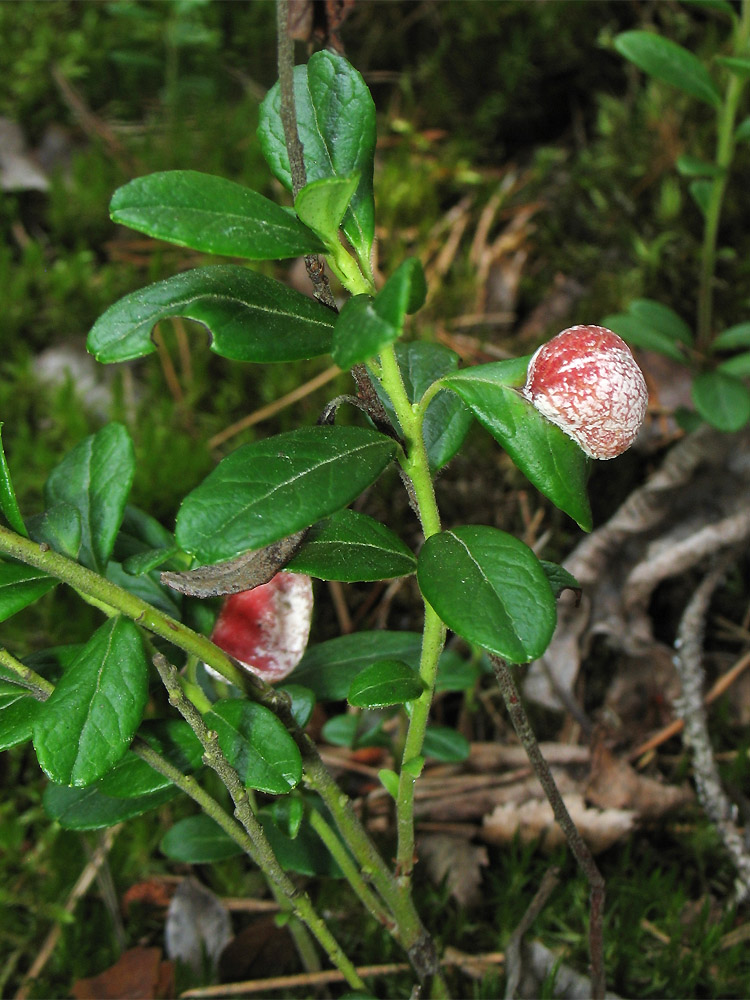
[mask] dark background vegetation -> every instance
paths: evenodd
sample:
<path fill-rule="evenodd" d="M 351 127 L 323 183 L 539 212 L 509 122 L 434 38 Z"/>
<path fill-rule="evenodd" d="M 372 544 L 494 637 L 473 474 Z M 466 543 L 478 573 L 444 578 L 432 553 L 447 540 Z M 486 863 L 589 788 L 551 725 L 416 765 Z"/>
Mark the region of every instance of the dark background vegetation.
<path fill-rule="evenodd" d="M 380 139 L 375 182 L 379 221 L 379 264 L 384 273 L 408 251 L 433 259 L 462 212 L 466 227 L 413 332 L 425 338 L 468 335 L 475 360 L 528 352 L 567 324 L 597 321 L 639 295 L 657 298 L 692 319 L 701 221 L 672 165 L 680 152 L 704 150 L 711 139 L 709 111 L 659 85 L 648 85 L 615 54 L 609 41 L 618 31 L 652 25 L 697 53 L 714 51 L 722 26 L 709 9 L 670 2 L 482 2 L 357 2 L 341 33 L 347 55 L 371 86 L 379 114 Z M 214 434 L 323 370 L 324 360 L 296 366 L 241 366 L 216 358 L 199 328 L 190 330 L 188 361 L 165 330 L 176 379 L 162 356 L 94 376 L 105 390 L 104 403 L 76 377 L 61 376 L 51 387 L 39 381 L 39 355 L 63 345 L 82 355 L 86 332 L 99 314 L 123 293 L 200 262 L 200 255 L 141 238 L 110 223 L 106 209 L 113 190 L 133 176 L 169 168 L 195 169 L 230 177 L 274 197 L 283 197 L 265 169 L 254 134 L 259 100 L 275 79 L 274 11 L 272 2 L 0 3 L 0 115 L 19 124 L 30 151 L 46 164 L 48 190 L 4 190 L 0 204 L 0 419 L 22 511 L 37 512 L 46 475 L 67 449 L 110 417 L 128 423 L 139 461 L 133 500 L 171 526 L 178 500 L 210 470 L 221 453 L 207 444 Z M 601 859 L 609 883 L 607 963 L 612 988 L 627 996 L 738 996 L 750 990 L 750 963 L 742 946 L 722 947 L 723 937 L 741 918 L 723 907 L 733 879 L 707 822 L 695 811 L 683 821 L 645 830 Z M 107 909 L 93 891 L 69 919 L 59 909 L 83 864 L 82 838 L 48 823 L 41 807 L 42 780 L 29 746 L 0 757 L 0 991 L 12 995 L 52 922 L 64 920 L 62 939 L 31 996 L 67 996 L 75 979 L 100 971 L 117 958 L 118 944 Z M 422 910 L 441 940 L 470 952 L 502 950 L 550 860 L 527 847 L 492 850 L 479 907 L 467 912 L 438 887 L 420 886 Z M 477 435 L 440 481 L 446 520 L 475 520 L 521 531 L 516 478 Z M 18 655 L 87 636 L 96 612 L 57 592 L 3 625 L 2 641 Z M 750 261 L 742 181 L 733 181 L 724 217 L 718 329 L 743 318 Z M 116 840 L 109 864 L 117 893 L 150 873 L 176 871 L 158 852 L 159 837 L 183 807 L 170 806 L 129 824 Z M 563 853 L 564 880 L 534 930 L 550 947 L 565 945 L 569 962 L 585 970 L 586 888 Z M 483 209 L 502 190 L 492 238 L 534 204 L 533 223 L 520 228 L 517 265 L 479 274 L 470 249 Z M 361 963 L 400 959 L 386 937 L 346 917 L 349 900 L 338 882 L 320 886 L 320 903 L 339 916 L 337 931 Z M 631 458 L 597 471 L 592 490 L 599 523 L 643 477 L 649 462 Z M 312 421 L 343 378 L 227 443 L 226 450 L 261 434 Z M 229 861 L 198 873 L 216 892 L 233 896 L 253 893 L 256 882 L 241 862 Z M 161 943 L 163 916 L 135 907 L 125 923 L 127 943 Z M 549 558 L 562 557 L 577 538 L 566 520 L 549 511 L 547 523 L 557 529 Z M 720 709 L 715 720 L 722 747 L 747 748 Z M 461 986 L 471 996 L 496 997 L 502 985 L 494 976 Z M 384 516 L 409 517 L 404 500 L 379 497 Z M 377 985 L 384 995 L 409 995 L 409 977 Z M 463 325 L 454 321 L 484 308 L 506 318 Z M 334 633 L 335 618 L 323 608 L 316 626 L 319 637 Z M 732 780 L 747 790 L 747 768 L 735 762 Z M 735 178 L 748 175 L 748 153 L 740 152 Z M 686 772 L 676 742 L 672 775 Z M 263 265 L 280 275 L 287 265 Z"/>

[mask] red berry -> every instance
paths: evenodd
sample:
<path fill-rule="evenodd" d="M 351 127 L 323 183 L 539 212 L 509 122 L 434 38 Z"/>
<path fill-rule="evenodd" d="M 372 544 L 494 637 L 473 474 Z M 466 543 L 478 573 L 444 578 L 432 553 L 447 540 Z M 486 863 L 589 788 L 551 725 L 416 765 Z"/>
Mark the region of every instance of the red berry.
<path fill-rule="evenodd" d="M 631 446 L 645 417 L 648 395 L 645 379 L 628 346 L 618 335 L 603 327 L 579 325 L 565 330 L 539 348 L 530 361 L 523 393 L 540 413 L 563 430 L 591 457 L 601 460 L 615 458 Z"/>
<path fill-rule="evenodd" d="M 227 598 L 215 623 L 211 638 L 214 643 L 245 666 L 268 682 L 274 683 L 288 676 L 301 659 L 306 647 L 311 622 L 313 599 L 311 578 L 306 575 L 280 572 L 264 585 L 232 595 Z"/>

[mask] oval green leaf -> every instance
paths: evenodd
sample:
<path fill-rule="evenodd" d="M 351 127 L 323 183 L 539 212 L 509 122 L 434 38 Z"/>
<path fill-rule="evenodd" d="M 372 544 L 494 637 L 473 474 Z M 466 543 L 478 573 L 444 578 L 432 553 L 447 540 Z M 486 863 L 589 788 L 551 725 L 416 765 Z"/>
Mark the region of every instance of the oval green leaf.
<path fill-rule="evenodd" d="M 40 708 L 34 728 L 34 744 L 41 767 L 53 782 L 81 787 L 89 785 L 107 773 L 123 757 L 139 726 L 146 703 L 148 667 L 139 631 L 129 619 L 115 617 L 100 626 L 64 673 L 51 696 Z"/>
<path fill-rule="evenodd" d="M 414 632 L 394 632 L 384 631 L 364 631 L 338 637 L 308 648 L 299 664 L 290 676 L 290 681 L 310 688 L 320 700 L 344 700 L 355 677 L 366 666 L 379 660 L 390 659 L 402 660 L 417 669 L 421 650 L 421 634 Z"/>
<path fill-rule="evenodd" d="M 159 846 L 162 853 L 173 860 L 188 864 L 211 864 L 244 853 L 242 848 L 208 815 L 200 814 L 185 818 L 175 823 L 162 839 Z"/>
<path fill-rule="evenodd" d="M 0 509 L 8 524 L 14 531 L 24 537 L 29 537 L 19 509 L 11 478 L 10 471 L 0 436 Z M 0 433 L 4 423 L 0 422 Z"/>
<path fill-rule="evenodd" d="M 528 359 L 522 358 L 478 366 L 443 377 L 443 384 L 458 394 L 472 411 L 477 419 L 505 449 L 516 465 L 532 483 L 559 508 L 575 520 L 584 531 L 591 531 L 592 517 L 586 489 L 590 462 L 575 442 L 542 416 L 516 389 L 525 382 Z"/>
<path fill-rule="evenodd" d="M 202 765 L 203 746 L 187 723 L 178 719 L 144 721 L 137 734 L 163 758 L 184 774 L 189 774 Z M 128 752 L 112 771 L 99 780 L 96 787 L 106 795 L 117 798 L 132 798 L 152 793 L 170 784 L 170 779 L 161 774 L 135 753 Z"/>
<path fill-rule="evenodd" d="M 168 317 L 180 316 L 202 323 L 211 332 L 211 351 L 231 360 L 261 363 L 287 362 L 315 357 L 330 352 L 335 313 L 316 301 L 272 279 L 240 266 L 217 265 L 188 271 L 129 294 L 109 308 L 97 321 L 88 336 L 87 348 L 100 362 L 111 363 L 145 356 L 157 350 L 150 336 L 156 323 Z"/>
<path fill-rule="evenodd" d="M 371 664 L 359 673 L 352 682 L 348 692 L 347 699 L 352 706 L 363 708 L 381 708 L 414 700 L 422 694 L 424 686 L 419 676 L 412 667 L 400 660 L 380 660 Z"/>
<path fill-rule="evenodd" d="M 738 378 L 724 372 L 715 371 L 701 374 L 694 379 L 691 392 L 693 402 L 700 416 L 708 423 L 720 430 L 726 432 L 737 431 L 750 420 L 750 389 Z"/>
<path fill-rule="evenodd" d="M 286 567 L 290 571 L 304 573 L 319 579 L 346 582 L 369 582 L 396 578 L 413 574 L 416 569 L 416 557 L 400 538 L 386 526 L 370 517 L 345 508 L 323 521 L 312 526 L 300 550 Z"/>
<path fill-rule="evenodd" d="M 72 559 L 77 559 L 80 551 L 82 536 L 81 516 L 78 509 L 66 502 L 59 502 L 39 515 L 35 515 L 28 519 L 29 536 L 39 544 L 48 544 L 51 549 Z"/>
<path fill-rule="evenodd" d="M 179 788 L 171 785 L 149 795 L 126 799 L 107 796 L 95 786 L 84 788 L 75 788 L 49 783 L 43 794 L 43 804 L 47 815 L 66 829 L 79 830 L 89 830 L 105 828 L 138 816 L 167 802 L 179 795 Z"/>
<path fill-rule="evenodd" d="M 24 608 L 32 604 L 56 586 L 58 581 L 38 569 L 14 563 L 0 562 L 0 621 L 4 621 Z"/>
<path fill-rule="evenodd" d="M 746 322 L 734 325 L 718 334 L 714 339 L 711 345 L 711 351 L 733 350 L 743 348 L 750 348 L 750 322 Z"/>
<path fill-rule="evenodd" d="M 196 556 L 200 563 L 215 563 L 272 543 L 314 523 L 346 506 L 375 481 L 394 456 L 398 445 L 391 439 L 368 428 L 329 426 L 298 429 L 243 446 L 222 460 L 214 471 L 184 500 L 177 517 L 176 538 L 179 545 Z"/>
<path fill-rule="evenodd" d="M 110 214 L 113 220 L 150 236 L 200 251 L 254 260 L 274 260 L 321 252 L 325 249 L 320 240 L 290 212 L 254 191 L 227 179 L 191 170 L 174 170 L 154 173 L 134 180 L 115 191 L 110 204 Z"/>
<path fill-rule="evenodd" d="M 444 763 L 458 763 L 467 759 L 471 749 L 469 741 L 460 733 L 448 727 L 442 726 L 429 726 L 426 731 L 423 746 L 423 751 L 425 756 Z"/>
<path fill-rule="evenodd" d="M 685 362 L 685 355 L 680 347 L 673 337 L 630 312 L 625 314 L 616 314 L 607 316 L 601 321 L 601 325 L 611 330 L 628 342 L 631 346 L 660 353 L 681 363 Z"/>
<path fill-rule="evenodd" d="M 29 694 L 28 690 L 0 679 L 0 751 L 28 741 L 32 736 L 33 726 L 40 703 Z"/>
<path fill-rule="evenodd" d="M 46 505 L 51 508 L 59 504 L 65 504 L 76 509 L 80 517 L 80 535 L 79 558 L 83 565 L 102 573 L 112 553 L 134 476 L 135 464 L 133 444 L 127 429 L 120 423 L 110 423 L 97 433 L 86 438 L 75 447 L 50 474 L 44 488 Z M 74 544 L 75 527 L 68 527 L 67 532 L 67 544 Z"/>
<path fill-rule="evenodd" d="M 619 34 L 614 40 L 614 46 L 619 53 L 652 76 L 679 88 L 685 92 L 715 107 L 720 107 L 722 96 L 708 71 L 697 57 L 676 43 L 651 32 L 635 30 Z"/>
<path fill-rule="evenodd" d="M 259 704 L 239 699 L 227 699 L 216 703 L 204 717 L 207 726 L 217 733 L 220 747 L 231 765 L 235 768 L 246 787 L 273 794 L 286 794 L 301 780 L 302 763 L 299 749 L 283 725 L 270 710 Z"/>
<path fill-rule="evenodd" d="M 717 366 L 717 371 L 739 378 L 747 378 L 750 374 L 750 352 L 746 352 L 728 359 Z"/>
<path fill-rule="evenodd" d="M 513 663 L 525 663 L 542 655 L 550 642 L 556 623 L 555 599 L 546 575 L 536 556 L 523 542 L 500 530 L 486 526 L 464 526 L 436 534 L 427 539 L 419 555 L 417 575 L 420 587 L 425 597 L 448 627 L 464 638 Z"/>
<path fill-rule="evenodd" d="M 303 147 L 307 183 L 329 177 L 347 177 L 359 172 L 359 183 L 343 218 L 342 228 L 365 270 L 369 271 L 374 235 L 373 167 L 376 136 L 375 106 L 369 91 L 362 77 L 344 57 L 326 49 L 314 54 L 306 66 L 296 66 L 294 73 L 294 93 L 299 136 Z M 264 155 L 274 174 L 288 190 L 292 190 L 291 172 L 280 111 L 280 88 L 277 82 L 261 104 L 258 134 Z"/>
<path fill-rule="evenodd" d="M 358 186 L 359 180 L 359 172 L 346 177 L 328 177 L 313 181 L 301 189 L 295 200 L 295 209 L 300 220 L 329 244 L 338 238 L 338 230 L 344 215 Z"/>

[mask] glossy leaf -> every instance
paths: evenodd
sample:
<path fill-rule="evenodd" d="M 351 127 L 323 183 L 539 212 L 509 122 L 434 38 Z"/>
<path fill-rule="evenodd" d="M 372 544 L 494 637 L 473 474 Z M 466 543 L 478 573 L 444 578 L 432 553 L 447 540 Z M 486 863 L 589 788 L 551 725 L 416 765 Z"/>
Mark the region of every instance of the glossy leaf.
<path fill-rule="evenodd" d="M 658 352 L 681 363 L 685 363 L 685 354 L 673 337 L 633 314 L 630 312 L 623 314 L 606 315 L 602 321 L 602 325 L 616 333 L 634 347 Z"/>
<path fill-rule="evenodd" d="M 207 727 L 217 732 L 220 747 L 247 787 L 274 794 L 285 794 L 301 780 L 302 764 L 299 750 L 284 726 L 270 710 L 259 704 L 239 699 L 228 699 L 216 703 L 204 717 Z"/>
<path fill-rule="evenodd" d="M 390 438 L 366 428 L 330 426 L 301 428 L 243 446 L 222 460 L 214 471 L 184 500 L 177 517 L 176 540 L 182 548 L 194 554 L 201 563 L 214 563 L 269 544 L 312 524 L 346 506 L 375 481 L 394 456 L 398 445 Z"/>
<path fill-rule="evenodd" d="M 340 878 L 342 874 L 338 866 L 319 839 L 308 826 L 303 825 L 293 839 L 281 831 L 275 823 L 269 810 L 261 810 L 258 815 L 267 838 L 279 863 L 284 871 L 296 873 L 307 876 L 321 876 Z"/>
<path fill-rule="evenodd" d="M 159 846 L 162 853 L 173 860 L 188 864 L 209 864 L 244 853 L 242 848 L 209 816 L 204 813 L 179 820 L 169 829 L 162 839 Z"/>
<path fill-rule="evenodd" d="M 368 269 L 374 237 L 373 169 L 376 133 L 375 108 L 369 91 L 360 74 L 341 56 L 329 49 L 314 54 L 305 66 L 296 67 L 294 73 L 294 93 L 299 136 L 303 147 L 307 183 L 329 177 L 347 177 L 359 172 L 359 183 L 343 219 L 342 228 L 363 265 Z M 263 152 L 274 174 L 288 190 L 292 190 L 292 180 L 280 111 L 280 88 L 278 82 L 268 94 L 261 105 L 258 133 Z"/>
<path fill-rule="evenodd" d="M 335 326 L 332 353 L 334 360 L 344 370 L 358 363 L 362 363 L 375 356 L 402 335 L 406 314 L 417 310 L 423 304 L 426 293 L 425 279 L 420 262 L 414 257 L 403 262 L 389 279 L 375 298 L 364 295 L 355 296 L 348 300 L 341 312 Z"/>
<path fill-rule="evenodd" d="M 345 508 L 311 528 L 299 552 L 286 567 L 290 571 L 307 574 L 320 579 L 347 582 L 377 581 L 410 575 L 416 571 L 416 557 L 400 538 L 386 526 L 370 517 Z"/>
<path fill-rule="evenodd" d="M 443 726 L 428 726 L 423 745 L 424 756 L 445 763 L 458 763 L 467 759 L 470 753 L 470 745 L 467 739 L 459 732 L 451 728 Z"/>
<path fill-rule="evenodd" d="M 156 323 L 168 317 L 184 317 L 203 323 L 211 333 L 211 351 L 231 360 L 261 363 L 286 362 L 315 357 L 330 352 L 335 313 L 316 301 L 270 278 L 240 266 L 218 265 L 188 271 L 131 293 L 114 304 L 98 319 L 88 336 L 87 349 L 102 363 L 118 362 L 149 355 L 157 349 L 150 335 Z"/>
<path fill-rule="evenodd" d="M 77 559 L 80 551 L 82 536 L 81 516 L 77 508 L 66 502 L 58 502 L 41 514 L 35 515 L 28 519 L 28 526 L 30 537 L 39 544 L 48 544 L 51 549 L 72 559 Z"/>
<path fill-rule="evenodd" d="M 62 676 L 50 698 L 43 704 L 34 727 L 34 743 L 40 765 L 53 782 L 81 787 L 89 785 L 108 772 L 123 756 L 140 724 L 147 697 L 147 664 L 140 635 L 136 626 L 127 619 L 115 617 L 100 626 Z"/>
<path fill-rule="evenodd" d="M 651 32 L 637 30 L 620 33 L 613 41 L 617 51 L 647 73 L 715 107 L 721 105 L 721 95 L 712 77 L 698 58 L 690 52 L 674 42 Z"/>
<path fill-rule="evenodd" d="M 705 421 L 720 430 L 726 432 L 737 431 L 750 420 L 750 389 L 738 378 L 723 372 L 714 371 L 701 374 L 694 379 L 691 391 L 692 399 L 697 411 Z"/>
<path fill-rule="evenodd" d="M 414 632 L 395 632 L 383 631 L 364 631 L 338 637 L 308 648 L 302 660 L 290 677 L 291 682 L 310 688 L 319 700 L 344 700 L 355 677 L 363 668 L 379 660 L 388 659 L 402 660 L 416 668 L 418 664 L 421 650 L 421 635 Z"/>
<path fill-rule="evenodd" d="M 114 221 L 156 238 L 204 252 L 256 260 L 275 260 L 324 251 L 324 247 L 318 238 L 290 212 L 254 191 L 224 178 L 190 170 L 175 170 L 154 173 L 135 179 L 117 190 L 110 203 L 110 215 Z"/>
<path fill-rule="evenodd" d="M 522 358 L 507 362 L 498 362 L 474 367 L 443 377 L 443 383 L 461 397 L 477 419 L 504 448 L 524 475 L 559 508 L 569 515 L 586 531 L 592 530 L 592 518 L 586 489 L 589 467 L 588 459 L 579 447 L 557 427 L 544 418 L 516 389 L 525 383 L 528 359 Z"/>
<path fill-rule="evenodd" d="M 0 562 L 0 621 L 4 621 L 24 608 L 32 604 L 56 586 L 58 581 L 40 570 L 20 564 L 4 562 Z"/>
<path fill-rule="evenodd" d="M 276 688 L 280 693 L 284 693 L 290 698 L 292 715 L 300 728 L 304 728 L 308 724 L 315 706 L 316 701 L 314 693 L 309 689 L 298 684 L 285 684 Z"/>
<path fill-rule="evenodd" d="M 399 776 L 391 769 L 383 768 L 378 771 L 378 777 L 381 783 L 390 796 L 396 801 L 398 800 Z"/>
<path fill-rule="evenodd" d="M 105 828 L 138 816 L 167 802 L 179 795 L 179 788 L 171 785 L 149 795 L 127 799 L 110 797 L 101 792 L 96 785 L 85 788 L 75 788 L 49 783 L 43 793 L 43 804 L 47 815 L 66 829 L 79 830 L 88 830 Z"/>
<path fill-rule="evenodd" d="M 51 473 L 45 486 L 45 498 L 48 508 L 62 502 L 76 508 L 80 516 L 81 535 L 79 556 L 81 563 L 101 573 L 111 555 L 134 475 L 135 463 L 133 445 L 126 428 L 118 423 L 110 423 L 97 433 L 86 438 L 75 447 Z"/>
<path fill-rule="evenodd" d="M 418 580 L 422 593 L 448 627 L 464 638 L 514 663 L 524 663 L 541 656 L 549 644 L 556 622 L 555 599 L 544 571 L 535 555 L 523 542 L 500 530 L 486 526 L 464 526 L 436 534 L 427 539 L 419 555 Z"/>
<path fill-rule="evenodd" d="M 580 595 L 582 588 L 580 584 L 575 577 L 560 565 L 556 563 L 544 560 L 540 560 L 540 564 L 549 582 L 555 597 L 559 597 L 564 590 L 572 590 Z"/>
<path fill-rule="evenodd" d="M 13 486 L 9 468 L 0 437 L 0 510 L 8 525 L 17 533 L 25 537 L 29 536 L 19 509 Z M 0 433 L 4 423 L 0 422 Z"/>
<path fill-rule="evenodd" d="M 347 699 L 352 706 L 363 708 L 381 708 L 414 700 L 422 694 L 424 686 L 419 676 L 412 667 L 400 660 L 380 660 L 369 665 L 356 676 L 350 686 Z"/>
<path fill-rule="evenodd" d="M 327 243 L 338 240 L 338 230 L 344 215 L 359 184 L 359 172 L 349 176 L 339 177 L 328 177 L 313 181 L 301 189 L 295 200 L 295 209 L 300 220 Z"/>
<path fill-rule="evenodd" d="M 0 679 L 0 752 L 31 739 L 33 726 L 40 704 L 26 689 Z"/>
<path fill-rule="evenodd" d="M 185 774 L 190 774 L 202 764 L 203 746 L 187 723 L 178 719 L 146 720 L 138 731 L 138 736 L 169 763 Z M 169 785 L 171 781 L 134 753 L 128 751 L 118 764 L 107 774 L 97 782 L 96 787 L 106 795 L 117 798 L 131 798 L 149 794 Z"/>
<path fill-rule="evenodd" d="M 716 371 L 739 378 L 745 378 L 750 376 L 750 352 L 745 352 L 724 361 L 718 365 Z"/>
<path fill-rule="evenodd" d="M 156 608 L 177 619 L 181 618 L 181 598 L 174 591 L 158 582 L 158 574 L 151 576 L 147 574 L 135 575 L 126 572 L 121 565 L 115 561 L 110 561 L 107 566 L 105 574 L 106 578 Z"/>
<path fill-rule="evenodd" d="M 733 350 L 743 348 L 750 348 L 750 322 L 746 322 L 734 325 L 718 334 L 714 339 L 711 345 L 711 351 Z"/>
<path fill-rule="evenodd" d="M 423 436 L 431 471 L 435 472 L 444 466 L 458 452 L 472 423 L 472 414 L 453 391 L 441 391 L 436 394 L 428 406 L 423 422 Z M 432 384 L 443 376 L 458 371 L 459 363 L 458 355 L 441 345 L 420 341 L 397 343 L 395 350 L 405 389 L 410 402 L 417 403 Z M 388 398 L 383 393 L 381 397 L 395 428 L 401 433 L 401 428 Z"/>
<path fill-rule="evenodd" d="M 173 557 L 181 552 L 178 546 L 174 545 L 167 548 L 159 548 L 137 553 L 129 557 L 121 564 L 125 574 L 137 576 L 143 575 L 161 567 L 171 561 Z"/>

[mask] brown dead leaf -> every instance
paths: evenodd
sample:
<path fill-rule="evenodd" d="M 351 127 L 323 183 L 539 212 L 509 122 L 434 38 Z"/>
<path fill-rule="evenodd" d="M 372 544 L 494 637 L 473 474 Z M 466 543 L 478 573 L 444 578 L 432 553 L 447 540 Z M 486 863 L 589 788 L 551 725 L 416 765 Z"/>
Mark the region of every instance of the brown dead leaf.
<path fill-rule="evenodd" d="M 483 821 L 481 835 L 487 842 L 495 844 L 508 844 L 518 835 L 523 842 L 538 841 L 543 851 L 552 852 L 565 842 L 564 834 L 554 819 L 552 809 L 546 799 L 531 799 L 519 804 L 511 802 L 496 807 Z M 573 793 L 565 796 L 565 803 L 573 821 L 594 854 L 607 849 L 632 831 L 636 814 L 627 810 L 588 808 L 581 794 Z"/>
<path fill-rule="evenodd" d="M 154 947 L 149 948 L 137 947 L 123 953 L 118 962 L 97 976 L 78 980 L 72 987 L 72 995 L 79 1000 L 167 1000 L 174 996 L 173 973 L 173 963 L 162 960 L 161 949 Z"/>
<path fill-rule="evenodd" d="M 481 878 L 481 868 L 489 864 L 486 847 L 472 843 L 468 839 L 444 834 L 428 834 L 421 837 L 418 844 L 418 851 L 420 859 L 425 865 L 433 882 L 439 885 L 444 880 L 452 895 L 462 907 L 470 907 L 479 901 Z"/>
<path fill-rule="evenodd" d="M 158 878 L 152 878 L 132 885 L 124 894 L 121 903 L 123 913 L 127 916 L 130 908 L 133 904 L 138 903 L 158 907 L 168 907 L 177 885 L 172 882 L 168 882 Z"/>
<path fill-rule="evenodd" d="M 666 785 L 654 779 L 640 774 L 625 760 L 616 757 L 600 742 L 594 747 L 591 778 L 586 789 L 587 800 L 603 809 L 629 810 L 642 820 L 654 820 L 692 800 L 694 796 L 689 788 Z"/>

